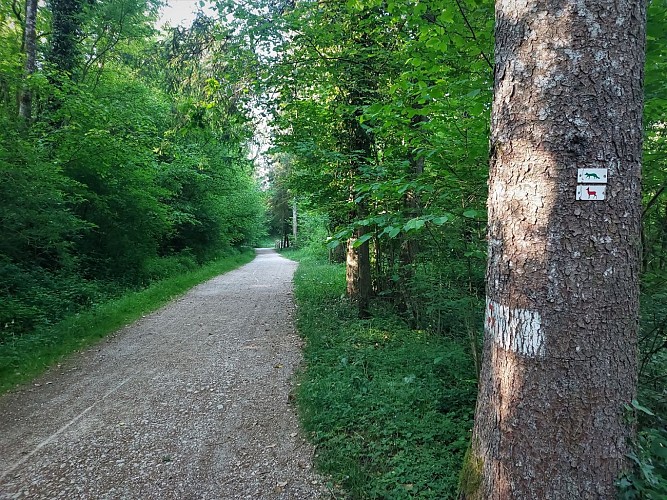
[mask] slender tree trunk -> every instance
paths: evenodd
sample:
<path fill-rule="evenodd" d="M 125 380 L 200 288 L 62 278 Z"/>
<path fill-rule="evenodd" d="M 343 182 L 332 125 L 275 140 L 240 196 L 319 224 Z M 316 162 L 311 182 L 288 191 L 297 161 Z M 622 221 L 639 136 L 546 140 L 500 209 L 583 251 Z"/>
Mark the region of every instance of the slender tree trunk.
<path fill-rule="evenodd" d="M 286 213 L 285 212 L 283 219 L 283 225 L 282 248 L 289 248 L 290 244 L 289 239 L 289 229 L 290 231 L 288 214 Z M 286 210 L 287 212 L 287 206 L 285 206 Z"/>
<path fill-rule="evenodd" d="M 372 139 L 359 123 L 360 107 L 367 103 L 367 97 L 356 90 L 350 93 L 350 103 L 356 111 L 345 119 L 347 138 L 347 151 L 350 157 L 349 175 L 350 179 L 350 204 L 354 207 L 349 214 L 350 221 L 357 221 L 367 215 L 367 209 L 363 200 L 355 201 L 357 195 L 356 186 L 363 167 L 368 161 L 371 156 L 372 148 Z M 365 228 L 359 226 L 348 241 L 347 250 L 347 267 L 346 271 L 348 296 L 357 302 L 360 318 L 370 317 L 369 308 L 372 286 L 369 244 L 366 240 L 360 245 L 355 247 L 355 242 L 367 233 Z"/>
<path fill-rule="evenodd" d="M 368 241 L 355 248 L 355 242 L 366 233 L 363 228 L 358 228 L 352 237 L 348 239 L 347 246 L 346 271 L 347 291 L 347 295 L 357 302 L 359 317 L 364 318 L 370 317 L 369 308 L 371 290 L 370 257 Z"/>
<path fill-rule="evenodd" d="M 416 256 L 419 250 L 419 245 L 414 236 L 406 235 L 402 238 L 399 256 L 399 291 L 400 297 L 398 307 L 399 311 L 406 313 L 411 313 L 413 317 L 415 312 L 411 305 L 412 300 L 409 288 L 409 284 L 414 275 L 413 264 Z M 410 189 L 406 193 L 403 201 L 406 214 L 410 217 L 418 216 L 420 212 L 420 200 L 418 195 L 414 190 Z M 410 178 L 413 180 L 417 179 L 424 171 L 425 161 L 423 157 L 417 157 L 414 150 L 410 150 L 408 154 L 410 169 Z M 420 125 L 428 120 L 426 116 L 422 115 L 415 115 L 411 120 L 410 128 L 412 129 L 412 133 L 418 133 L 418 129 Z"/>
<path fill-rule="evenodd" d="M 667 203 L 665 206 L 665 214 L 661 224 L 661 248 L 659 256 L 659 269 L 662 271 L 665 267 L 665 261 L 667 257 Z"/>
<path fill-rule="evenodd" d="M 363 227 L 359 227 L 354 230 L 353 235 L 349 238 L 347 243 L 346 264 L 346 273 L 347 295 L 358 304 L 359 318 L 365 318 L 370 317 L 369 308 L 372 286 L 369 243 L 366 241 L 359 245 L 355 245 L 357 241 L 366 234 L 367 229 Z M 362 217 L 365 213 L 363 204 L 356 204 L 355 210 L 350 215 L 350 220 L 355 220 Z"/>
<path fill-rule="evenodd" d="M 296 198 L 294 198 L 292 204 L 292 234 L 293 242 L 295 242 L 297 238 L 298 222 L 297 206 L 297 202 Z"/>
<path fill-rule="evenodd" d="M 36 70 L 36 23 L 38 0 L 26 0 L 25 17 L 24 42 L 25 57 L 24 76 L 24 81 L 19 103 L 19 117 L 27 123 L 30 121 L 32 114 L 32 92 L 29 87 L 29 78 Z"/>
<path fill-rule="evenodd" d="M 627 465 L 628 439 L 633 431 L 624 417 L 624 406 L 634 398 L 636 389 L 636 339 L 638 320 L 638 279 L 640 264 L 640 172 L 642 129 L 643 74 L 646 2 L 637 0 L 568 2 L 497 0 L 495 90 L 492 117 L 489 193 L 489 253 L 484 356 L 471 450 L 463 470 L 462 497 L 485 499 L 615 499 L 615 481 Z M 607 169 L 606 196 L 602 196 L 602 183 L 586 186 L 592 200 L 576 200 L 579 168 Z"/>

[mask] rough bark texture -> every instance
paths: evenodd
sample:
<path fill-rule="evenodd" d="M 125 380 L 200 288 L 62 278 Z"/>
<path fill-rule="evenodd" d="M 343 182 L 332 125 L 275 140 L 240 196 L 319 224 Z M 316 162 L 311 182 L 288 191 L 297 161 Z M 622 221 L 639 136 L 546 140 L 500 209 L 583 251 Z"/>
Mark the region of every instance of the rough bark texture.
<path fill-rule="evenodd" d="M 27 0 L 25 12 L 24 44 L 25 56 L 24 77 L 26 80 L 36 71 L 36 32 L 37 0 Z M 26 121 L 30 120 L 32 112 L 32 93 L 27 80 L 22 87 L 19 105 L 19 117 Z"/>
<path fill-rule="evenodd" d="M 466 467 L 467 479 L 462 486 L 463 497 L 491 499 L 556 499 L 615 498 L 614 481 L 624 467 L 630 429 L 623 419 L 623 405 L 634 398 L 636 381 L 636 336 L 638 320 L 638 277 L 640 258 L 640 184 L 642 92 L 646 2 L 623 0 L 535 1 L 497 0 L 496 5 L 496 47 L 495 90 L 492 118 L 489 193 L 489 255 L 484 357 L 472 447 Z M 608 181 L 605 201 L 576 201 L 577 168 L 608 168 Z"/>

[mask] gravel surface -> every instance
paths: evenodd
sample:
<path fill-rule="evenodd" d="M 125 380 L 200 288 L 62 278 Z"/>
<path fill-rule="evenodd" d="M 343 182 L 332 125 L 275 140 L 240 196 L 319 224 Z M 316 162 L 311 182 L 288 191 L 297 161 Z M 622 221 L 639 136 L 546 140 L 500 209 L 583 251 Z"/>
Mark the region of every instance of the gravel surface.
<path fill-rule="evenodd" d="M 312 471 L 313 448 L 304 440 L 290 396 L 294 382 L 293 375 L 301 361 L 300 342 L 293 325 L 292 276 L 297 265 L 268 249 L 258 249 L 256 259 L 246 266 L 202 284 L 168 306 L 131 325 L 86 352 L 74 356 L 28 386 L 0 398 L 0 498 L 61 499 L 311 499 L 328 497 L 323 479 Z"/>

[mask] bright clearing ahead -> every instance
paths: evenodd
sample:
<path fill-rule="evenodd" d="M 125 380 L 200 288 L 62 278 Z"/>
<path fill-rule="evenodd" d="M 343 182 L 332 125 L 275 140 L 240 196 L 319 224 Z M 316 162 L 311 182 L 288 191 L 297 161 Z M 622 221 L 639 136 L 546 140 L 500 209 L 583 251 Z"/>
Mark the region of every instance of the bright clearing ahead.
<path fill-rule="evenodd" d="M 208 14 L 212 14 L 213 10 L 209 2 L 205 2 L 198 0 L 168 0 L 167 5 L 161 9 L 161 13 L 157 24 L 161 28 L 168 24 L 173 27 L 180 26 L 189 27 L 195 18 L 198 10 L 202 10 Z"/>

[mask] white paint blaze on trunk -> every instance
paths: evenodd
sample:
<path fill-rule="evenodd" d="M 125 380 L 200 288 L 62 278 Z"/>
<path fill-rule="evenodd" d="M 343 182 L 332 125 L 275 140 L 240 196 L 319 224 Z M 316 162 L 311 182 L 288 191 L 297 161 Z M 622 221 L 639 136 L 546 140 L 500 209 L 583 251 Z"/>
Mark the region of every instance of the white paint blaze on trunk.
<path fill-rule="evenodd" d="M 493 301 L 487 298 L 486 307 L 485 327 L 486 335 L 493 339 L 498 346 L 505 350 L 514 352 L 525 356 L 537 358 L 545 356 L 545 343 L 540 314 L 536 311 L 517 308 L 511 308 Z"/>

